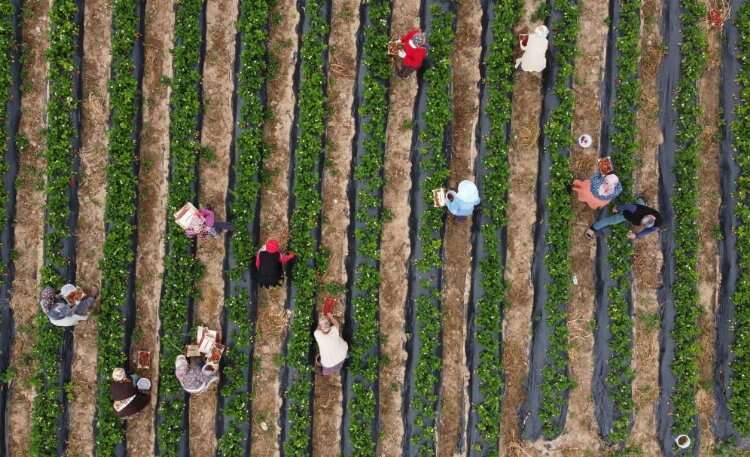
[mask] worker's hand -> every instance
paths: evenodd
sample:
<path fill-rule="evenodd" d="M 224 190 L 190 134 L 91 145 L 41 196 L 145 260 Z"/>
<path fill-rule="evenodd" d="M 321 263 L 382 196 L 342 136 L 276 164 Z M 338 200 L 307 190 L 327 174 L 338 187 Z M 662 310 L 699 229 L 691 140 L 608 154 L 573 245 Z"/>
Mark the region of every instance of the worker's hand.
<path fill-rule="evenodd" d="M 613 214 L 614 213 L 618 213 L 619 211 L 619 207 L 615 205 L 612 209 Z"/>
<path fill-rule="evenodd" d="M 633 240 L 637 239 L 636 238 L 636 234 L 632 231 L 629 231 L 627 235 L 628 239 Z"/>
<path fill-rule="evenodd" d="M 406 55 L 405 51 L 401 50 L 398 51 L 398 55 L 401 59 L 402 58 L 406 57 Z"/>

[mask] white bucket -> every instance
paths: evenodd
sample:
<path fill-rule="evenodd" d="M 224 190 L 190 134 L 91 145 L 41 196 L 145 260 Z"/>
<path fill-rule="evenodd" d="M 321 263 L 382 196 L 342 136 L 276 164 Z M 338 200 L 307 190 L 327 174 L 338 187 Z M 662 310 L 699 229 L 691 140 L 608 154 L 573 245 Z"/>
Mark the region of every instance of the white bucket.
<path fill-rule="evenodd" d="M 592 144 L 592 138 L 590 135 L 586 134 L 582 134 L 578 139 L 577 141 L 579 146 L 583 148 L 587 148 L 591 146 Z"/>
<path fill-rule="evenodd" d="M 690 447 L 691 443 L 690 437 L 687 435 L 683 434 L 676 437 L 675 440 L 676 445 L 681 449 L 686 449 Z"/>
<path fill-rule="evenodd" d="M 147 378 L 141 378 L 137 381 L 136 385 L 139 390 L 144 391 L 150 390 L 151 386 L 151 381 Z"/>

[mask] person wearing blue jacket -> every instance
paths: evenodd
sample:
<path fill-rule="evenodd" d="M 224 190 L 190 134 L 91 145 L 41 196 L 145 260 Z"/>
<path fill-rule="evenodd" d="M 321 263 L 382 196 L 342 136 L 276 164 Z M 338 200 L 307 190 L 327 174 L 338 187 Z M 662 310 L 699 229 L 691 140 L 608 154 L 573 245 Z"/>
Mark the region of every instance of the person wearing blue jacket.
<path fill-rule="evenodd" d="M 446 207 L 451 214 L 457 218 L 461 219 L 469 217 L 473 214 L 474 207 L 480 203 L 479 193 L 476 186 L 472 181 L 464 180 L 459 183 L 457 192 L 451 190 L 446 193 Z"/>

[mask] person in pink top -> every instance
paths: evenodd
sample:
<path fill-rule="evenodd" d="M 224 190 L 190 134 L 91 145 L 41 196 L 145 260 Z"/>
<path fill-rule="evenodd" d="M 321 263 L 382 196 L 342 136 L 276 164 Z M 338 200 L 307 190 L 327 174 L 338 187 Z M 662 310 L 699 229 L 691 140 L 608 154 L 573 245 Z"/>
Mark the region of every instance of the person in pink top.
<path fill-rule="evenodd" d="M 199 215 L 203 220 L 203 222 L 198 229 L 189 228 L 185 230 L 186 235 L 191 238 L 197 236 L 201 238 L 208 236 L 215 238 L 225 231 L 231 231 L 233 228 L 231 224 L 221 221 L 216 221 L 214 213 L 210 208 L 202 208 L 197 211 Z"/>

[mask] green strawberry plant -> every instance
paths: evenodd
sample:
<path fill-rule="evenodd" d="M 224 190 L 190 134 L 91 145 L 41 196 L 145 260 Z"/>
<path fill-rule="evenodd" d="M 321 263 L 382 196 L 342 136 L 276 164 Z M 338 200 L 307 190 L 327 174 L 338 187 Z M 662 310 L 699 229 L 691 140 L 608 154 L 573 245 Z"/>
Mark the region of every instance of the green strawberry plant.
<path fill-rule="evenodd" d="M 549 226 L 545 236 L 547 250 L 544 261 L 550 276 L 550 282 L 547 287 L 548 296 L 544 308 L 549 335 L 547 362 L 542 371 L 542 394 L 539 414 L 544 437 L 550 440 L 561 433 L 559 417 L 566 401 L 567 393 L 573 384 L 568 372 L 568 342 L 569 336 L 566 317 L 566 307 L 570 298 L 571 262 L 569 257 L 571 236 L 570 223 L 573 215 L 570 199 L 565 187 L 573 180 L 570 168 L 569 150 L 572 143 L 571 126 L 575 96 L 570 86 L 576 52 L 576 41 L 579 29 L 578 20 L 580 13 L 576 2 L 565 0 L 551 0 L 551 9 L 561 13 L 560 17 L 551 21 L 552 39 L 557 50 L 556 59 L 560 68 L 555 78 L 553 91 L 560 103 L 552 112 L 543 129 L 549 141 L 545 151 L 552 158 L 548 196 L 545 203 Z"/>
<path fill-rule="evenodd" d="M 313 389 L 313 373 L 311 363 L 313 320 L 315 301 L 319 285 L 319 272 L 324 270 L 326 261 L 319 250 L 315 232 L 319 226 L 321 209 L 320 186 L 320 165 L 324 148 L 326 109 L 326 97 L 324 60 L 327 49 L 328 25 L 326 15 L 321 14 L 322 0 L 306 0 L 304 20 L 309 22 L 308 29 L 303 33 L 300 51 L 301 67 L 300 85 L 297 94 L 299 135 L 296 143 L 293 190 L 295 203 L 290 222 L 290 248 L 298 257 L 292 273 L 292 280 L 297 293 L 293 305 L 293 315 L 290 321 L 286 360 L 292 371 L 285 397 L 288 408 L 286 440 L 283 445 L 284 453 L 287 457 L 306 456 L 311 445 L 311 400 Z"/>
<path fill-rule="evenodd" d="M 97 321 L 97 376 L 99 380 L 97 387 L 96 452 L 98 456 L 114 457 L 116 444 L 125 442 L 123 422 L 116 416 L 111 404 L 108 380 L 114 368 L 126 366 L 128 355 L 122 351 L 125 338 L 125 317 L 121 308 L 128 302 L 131 273 L 134 267 L 135 247 L 138 176 L 136 172 L 138 154 L 136 145 L 140 100 L 138 93 L 138 79 L 132 54 L 139 37 L 139 17 L 136 3 L 129 0 L 114 0 L 112 7 L 112 67 L 109 83 L 110 117 L 105 209 L 106 233 L 100 266 L 102 274 L 102 288 L 100 309 Z"/>
<path fill-rule="evenodd" d="M 486 151 L 483 160 L 486 171 L 482 181 L 483 194 L 483 223 L 480 228 L 484 239 L 486 255 L 479 263 L 480 282 L 484 293 L 476 303 L 475 326 L 476 339 L 479 344 L 479 361 L 475 373 L 483 400 L 472 405 L 478 417 L 479 445 L 484 456 L 497 457 L 500 437 L 499 419 L 501 415 L 501 405 L 504 388 L 501 349 L 502 337 L 501 333 L 503 313 L 506 305 L 503 252 L 499 233 L 507 227 L 507 200 L 510 173 L 506 130 L 511 120 L 513 80 L 514 69 L 512 55 L 517 41 L 512 27 L 518 21 L 521 4 L 519 0 L 498 0 L 494 5 L 494 17 L 490 25 L 494 41 L 487 50 L 485 84 L 487 95 L 487 116 L 489 120 L 489 129 L 485 142 Z"/>
<path fill-rule="evenodd" d="M 734 338 L 731 347 L 734 358 L 731 363 L 732 375 L 730 379 L 730 394 L 728 404 L 733 424 L 739 435 L 750 436 L 750 375 L 746 377 L 750 370 L 750 265 L 750 209 L 750 176 L 750 113 L 750 66 L 747 62 L 750 51 L 750 37 L 748 33 L 750 22 L 750 3 L 744 3 L 736 13 L 736 26 L 739 33 L 737 54 L 739 62 L 739 70 L 737 81 L 739 87 L 738 102 L 735 108 L 736 119 L 731 127 L 734 140 L 734 158 L 739 168 L 739 172 L 736 183 L 736 202 L 735 211 L 737 222 L 735 230 L 738 265 L 738 277 L 736 283 L 736 289 L 732 297 L 735 308 Z"/>
<path fill-rule="evenodd" d="M 675 347 L 675 358 L 671 365 L 675 380 L 675 386 L 671 396 L 673 425 L 672 430 L 674 435 L 691 433 L 695 426 L 698 412 L 695 400 L 698 384 L 698 363 L 700 327 L 697 322 L 702 310 L 698 302 L 697 271 L 698 247 L 698 177 L 699 157 L 702 146 L 700 138 L 704 128 L 701 121 L 702 111 L 699 103 L 697 83 L 706 67 L 707 40 L 703 29 L 706 13 L 705 5 L 700 0 L 683 0 L 681 4 L 682 12 L 680 18 L 682 29 L 680 76 L 673 103 L 678 115 L 676 137 L 677 150 L 674 164 L 675 186 L 672 202 L 674 210 L 674 281 L 672 287 L 672 296 L 675 310 L 674 327 L 672 331 Z"/>
<path fill-rule="evenodd" d="M 78 77 L 78 70 L 74 62 L 80 31 L 80 13 L 75 0 L 54 1 L 49 12 L 49 48 L 47 52 L 49 87 L 47 110 L 48 121 L 46 150 L 44 154 L 46 161 L 46 229 L 44 235 L 44 263 L 41 273 L 41 286 L 61 287 L 70 277 L 71 259 L 64 256 L 64 242 L 72 236 L 72 218 L 71 205 L 75 198 L 73 184 L 75 179 L 74 162 L 75 151 L 74 146 L 78 133 L 73 120 L 79 108 L 79 102 L 74 90 L 74 82 Z M 31 456 L 57 456 L 57 433 L 63 414 L 62 402 L 65 394 L 62 383 L 60 355 L 63 343 L 63 332 L 61 328 L 53 326 L 40 310 L 35 322 L 36 338 L 32 353 L 36 362 L 36 370 L 33 381 L 37 393 L 32 405 Z"/>
<path fill-rule="evenodd" d="M 235 144 L 236 156 L 233 166 L 234 186 L 231 192 L 230 216 L 234 225 L 230 246 L 236 262 L 227 274 L 232 281 L 240 281 L 249 274 L 254 257 L 253 225 L 256 218 L 256 209 L 261 182 L 256 178 L 261 172 L 266 150 L 263 140 L 263 127 L 266 116 L 266 110 L 259 96 L 265 87 L 268 71 L 266 60 L 268 35 L 267 24 L 271 3 L 267 0 L 250 0 L 240 2 L 240 13 L 237 23 L 241 46 L 237 79 L 237 90 L 241 105 L 237 121 L 239 128 Z M 252 364 L 250 352 L 254 336 L 248 310 L 250 299 L 250 289 L 238 286 L 231 289 L 224 306 L 227 316 L 234 329 L 227 340 L 230 344 L 223 360 L 221 394 L 225 399 L 223 411 L 228 418 L 218 442 L 219 454 L 223 457 L 244 457 L 248 439 L 242 428 L 250 423 L 249 402 L 247 390 L 248 382 L 242 368 Z"/>
<path fill-rule="evenodd" d="M 187 312 L 189 304 L 198 298 L 198 285 L 203 273 L 203 266 L 194 256 L 195 241 L 187 237 L 171 216 L 186 202 L 196 200 L 197 163 L 201 149 L 198 119 L 202 108 L 201 93 L 200 52 L 202 43 L 202 29 L 201 20 L 202 0 L 182 0 L 176 4 L 174 46 L 172 53 L 174 74 L 171 82 L 170 143 L 170 169 L 167 212 L 167 240 L 162 296 L 159 309 L 161 328 L 161 345 L 160 372 L 157 431 L 158 447 L 162 456 L 177 457 L 183 431 L 184 394 L 177 379 L 173 376 L 174 360 L 182 351 L 188 333 Z"/>
<path fill-rule="evenodd" d="M 365 136 L 362 155 L 355 165 L 356 193 L 355 218 L 363 225 L 355 230 L 356 253 L 362 261 L 356 268 L 353 288 L 358 293 L 354 296 L 350 319 L 355 323 L 350 350 L 349 370 L 352 377 L 352 396 L 346 406 L 350 415 L 349 435 L 351 439 L 354 456 L 368 457 L 375 454 L 377 439 L 377 427 L 376 420 L 377 404 L 376 385 L 378 373 L 378 355 L 379 331 L 378 320 L 380 275 L 378 266 L 380 243 L 383 222 L 382 201 L 384 155 L 389 102 L 388 93 L 391 68 L 388 56 L 383 52 L 389 40 L 389 20 L 391 13 L 391 5 L 389 0 L 373 0 L 364 6 L 370 25 L 363 29 L 362 61 L 365 70 L 363 97 L 359 108 L 362 130 Z"/>
<path fill-rule="evenodd" d="M 415 261 L 417 271 L 425 288 L 431 290 L 428 294 L 417 296 L 415 300 L 416 312 L 416 329 L 420 344 L 419 353 L 412 355 L 418 360 L 414 374 L 415 389 L 411 407 L 415 413 L 414 427 L 411 443 L 418 456 L 435 455 L 434 441 L 440 374 L 442 363 L 440 349 L 442 316 L 440 306 L 442 294 L 435 281 L 429 278 L 430 273 L 442 269 L 442 237 L 445 209 L 433 207 L 432 189 L 444 186 L 450 174 L 446 156 L 445 132 L 452 120 L 452 57 L 455 38 L 455 13 L 436 4 L 431 6 L 432 22 L 429 33 L 431 66 L 425 70 L 423 79 L 426 89 L 425 127 L 419 132 L 419 159 L 424 178 L 422 195 L 426 208 L 419 218 L 418 236 L 422 249 L 422 256 Z"/>
<path fill-rule="evenodd" d="M 9 132 L 5 127 L 7 122 L 8 106 L 13 96 L 11 89 L 13 79 L 11 68 L 15 61 L 14 54 L 18 48 L 13 21 L 16 14 L 16 9 L 10 0 L 0 0 L 0 126 L 0 160 L 0 177 L 5 177 L 9 170 L 6 158 L 8 151 L 8 143 Z M 6 206 L 9 196 L 4 186 L 0 186 L 0 230 L 9 223 Z M 0 278 L 7 270 L 7 265 L 1 265 L 0 270 Z"/>
<path fill-rule="evenodd" d="M 632 354 L 633 320 L 629 298 L 631 287 L 631 264 L 633 253 L 633 244 L 627 237 L 628 229 L 624 223 L 613 227 L 607 240 L 609 251 L 607 259 L 610 266 L 610 277 L 612 285 L 608 290 L 608 310 L 610 321 L 609 327 L 611 334 L 610 341 L 609 372 L 605 380 L 609 394 L 613 401 L 616 414 L 607 440 L 614 443 L 624 443 L 628 437 L 634 407 L 631 386 L 634 374 L 631 366 Z M 639 70 L 640 50 L 639 46 L 641 21 L 640 16 L 641 0 L 620 0 L 620 21 L 617 30 L 617 70 L 613 120 L 612 149 L 612 158 L 617 167 L 617 174 L 622 183 L 623 189 L 618 201 L 629 203 L 633 200 L 633 173 L 638 148 L 637 137 L 636 116 L 640 94 Z"/>

